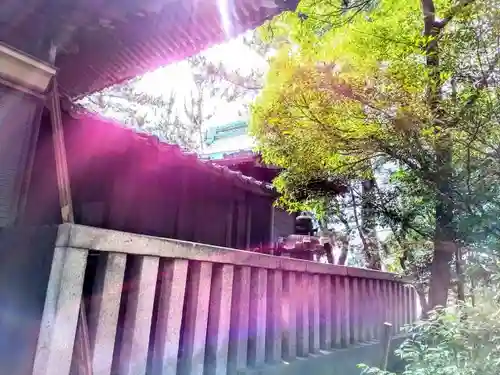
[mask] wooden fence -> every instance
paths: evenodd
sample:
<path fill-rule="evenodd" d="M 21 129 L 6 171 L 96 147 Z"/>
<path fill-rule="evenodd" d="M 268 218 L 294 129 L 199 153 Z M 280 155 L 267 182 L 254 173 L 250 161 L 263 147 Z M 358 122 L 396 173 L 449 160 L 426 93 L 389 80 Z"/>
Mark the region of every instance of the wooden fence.
<path fill-rule="evenodd" d="M 33 372 L 37 375 L 67 375 L 91 369 L 93 375 L 188 374 L 237 374 L 251 368 L 257 368 L 360 343 L 381 339 L 383 322 L 388 321 L 398 328 L 416 318 L 416 301 L 413 289 L 389 273 L 282 258 L 192 243 L 74 225 L 60 226 L 49 282 Z M 90 351 L 82 356 L 82 344 L 87 340 Z M 82 310 L 86 324 L 81 324 Z"/>

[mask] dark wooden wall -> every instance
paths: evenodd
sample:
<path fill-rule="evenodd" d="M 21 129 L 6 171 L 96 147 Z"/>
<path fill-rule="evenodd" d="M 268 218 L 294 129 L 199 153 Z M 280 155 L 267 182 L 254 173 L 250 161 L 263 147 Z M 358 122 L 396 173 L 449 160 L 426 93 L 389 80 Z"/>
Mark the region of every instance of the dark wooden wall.
<path fill-rule="evenodd" d="M 43 104 L 42 100 L 7 87 L 0 84 L 0 228 L 11 226 L 18 224 L 20 212 L 24 210 L 28 178 L 32 168 L 33 152 L 38 130 Z"/>
<path fill-rule="evenodd" d="M 182 156 L 167 147 L 161 151 L 149 138 L 145 139 L 127 129 L 94 120 L 78 120 L 64 115 L 64 127 L 71 186 L 76 222 L 80 224 L 243 249 L 269 243 L 271 239 L 271 222 L 272 196 L 242 188 L 228 177 L 215 174 L 192 158 Z M 30 192 L 30 208 L 27 212 L 26 221 L 39 224 L 57 224 L 59 211 L 50 130 L 42 124 L 37 150 L 33 182 Z"/>
<path fill-rule="evenodd" d="M 284 237 L 291 234 L 295 232 L 295 220 L 296 214 L 292 214 L 284 210 L 278 208 L 274 208 L 273 229 L 273 240 L 276 241 L 280 237 Z"/>

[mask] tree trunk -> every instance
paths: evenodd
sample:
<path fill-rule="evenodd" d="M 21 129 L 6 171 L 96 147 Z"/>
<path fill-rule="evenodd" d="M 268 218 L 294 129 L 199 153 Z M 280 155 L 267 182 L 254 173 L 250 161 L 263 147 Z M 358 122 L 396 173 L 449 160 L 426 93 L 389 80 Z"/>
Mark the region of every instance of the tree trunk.
<path fill-rule="evenodd" d="M 462 264 L 463 259 L 462 258 L 462 252 L 460 246 L 457 246 L 455 256 L 455 270 L 457 277 L 457 301 L 462 303 L 465 302 L 465 279 Z"/>
<path fill-rule="evenodd" d="M 452 149 L 450 136 L 446 132 L 440 136 L 436 144 L 436 178 L 437 192 L 435 213 L 436 223 L 434 238 L 434 249 L 433 260 L 431 266 L 431 273 L 429 297 L 430 308 L 434 308 L 438 306 L 446 306 L 447 302 L 451 279 L 451 263 L 453 259 L 453 255 L 457 252 L 456 233 L 454 218 L 454 205 L 451 186 L 452 182 Z"/>
<path fill-rule="evenodd" d="M 347 259 L 349 248 L 349 241 L 347 235 L 346 238 L 340 238 L 341 250 L 340 256 L 339 256 L 337 264 L 340 265 L 345 265 Z"/>
<path fill-rule="evenodd" d="M 424 51 L 430 80 L 427 89 L 427 103 L 435 121 L 436 127 L 435 134 L 436 138 L 435 145 L 435 173 L 432 177 L 436 185 L 435 229 L 434 240 L 434 252 L 431 267 L 429 298 L 429 308 L 432 309 L 438 306 L 446 306 L 451 278 L 450 263 L 456 250 L 456 231 L 454 227 L 454 203 L 451 196 L 453 171 L 452 166 L 452 141 L 448 129 L 442 125 L 444 116 L 440 105 L 442 98 L 442 81 L 440 71 L 440 61 L 438 37 L 444 25 L 436 21 L 436 11 L 433 0 L 421 0 L 424 25 L 424 37 L 427 37 Z"/>
<path fill-rule="evenodd" d="M 327 261 L 329 264 L 334 264 L 333 251 L 332 245 L 328 243 L 329 244 L 325 244 L 325 249 L 326 253 Z"/>
<path fill-rule="evenodd" d="M 364 246 L 364 253 L 367 267 L 372 269 L 381 270 L 382 267 L 378 239 L 376 235 L 376 221 L 374 204 L 375 198 L 375 192 L 376 184 L 374 178 L 367 180 L 363 180 L 362 185 L 361 219 L 362 220 L 361 229 L 365 240 L 363 244 Z"/>
<path fill-rule="evenodd" d="M 416 285 L 415 288 L 420 305 L 421 309 L 421 311 L 420 318 L 425 319 L 429 310 L 429 307 L 425 292 L 422 286 L 420 285 Z"/>

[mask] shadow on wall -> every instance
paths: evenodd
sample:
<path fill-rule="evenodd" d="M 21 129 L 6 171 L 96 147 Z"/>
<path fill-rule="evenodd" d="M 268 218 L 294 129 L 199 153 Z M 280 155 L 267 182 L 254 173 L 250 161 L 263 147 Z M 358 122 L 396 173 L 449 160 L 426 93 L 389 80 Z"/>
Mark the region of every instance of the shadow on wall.
<path fill-rule="evenodd" d="M 34 228 L 4 228 L 0 230 L 0 374 L 23 375 L 31 373 L 43 309 L 57 231 L 57 226 L 47 226 Z"/>

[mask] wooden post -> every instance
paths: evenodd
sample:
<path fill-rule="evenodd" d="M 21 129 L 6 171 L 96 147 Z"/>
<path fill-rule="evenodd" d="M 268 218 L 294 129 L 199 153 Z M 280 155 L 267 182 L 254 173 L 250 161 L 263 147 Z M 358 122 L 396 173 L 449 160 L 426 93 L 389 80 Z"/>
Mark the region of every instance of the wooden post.
<path fill-rule="evenodd" d="M 234 222 L 233 218 L 234 212 L 235 202 L 233 199 L 233 190 L 229 190 L 231 191 L 230 195 L 231 199 L 228 205 L 228 210 L 226 214 L 226 223 L 225 227 L 226 231 L 225 246 L 230 248 L 236 246 L 236 244 L 233 244 L 233 222 Z"/>
<path fill-rule="evenodd" d="M 74 216 L 67 159 L 61 113 L 60 100 L 58 89 L 57 78 L 53 76 L 52 85 L 52 89 L 49 95 L 49 105 L 51 120 L 55 163 L 61 213 L 62 223 L 74 223 Z M 88 333 L 87 319 L 84 308 L 84 302 L 82 299 L 80 306 L 77 334 L 78 345 L 80 356 L 83 362 L 81 371 L 86 375 L 91 374 L 91 361 L 89 357 L 90 349 L 90 343 Z"/>
<path fill-rule="evenodd" d="M 245 242 L 245 249 L 247 250 L 250 248 L 251 244 L 251 237 L 252 217 L 252 207 L 248 199 L 245 199 L 246 210 L 246 221 Z"/>
<path fill-rule="evenodd" d="M 74 223 L 74 218 L 69 176 L 67 161 L 65 144 L 61 114 L 60 101 L 56 77 L 53 77 L 52 90 L 50 94 L 50 107 L 52 130 L 57 179 L 62 219 L 62 223 Z"/>

